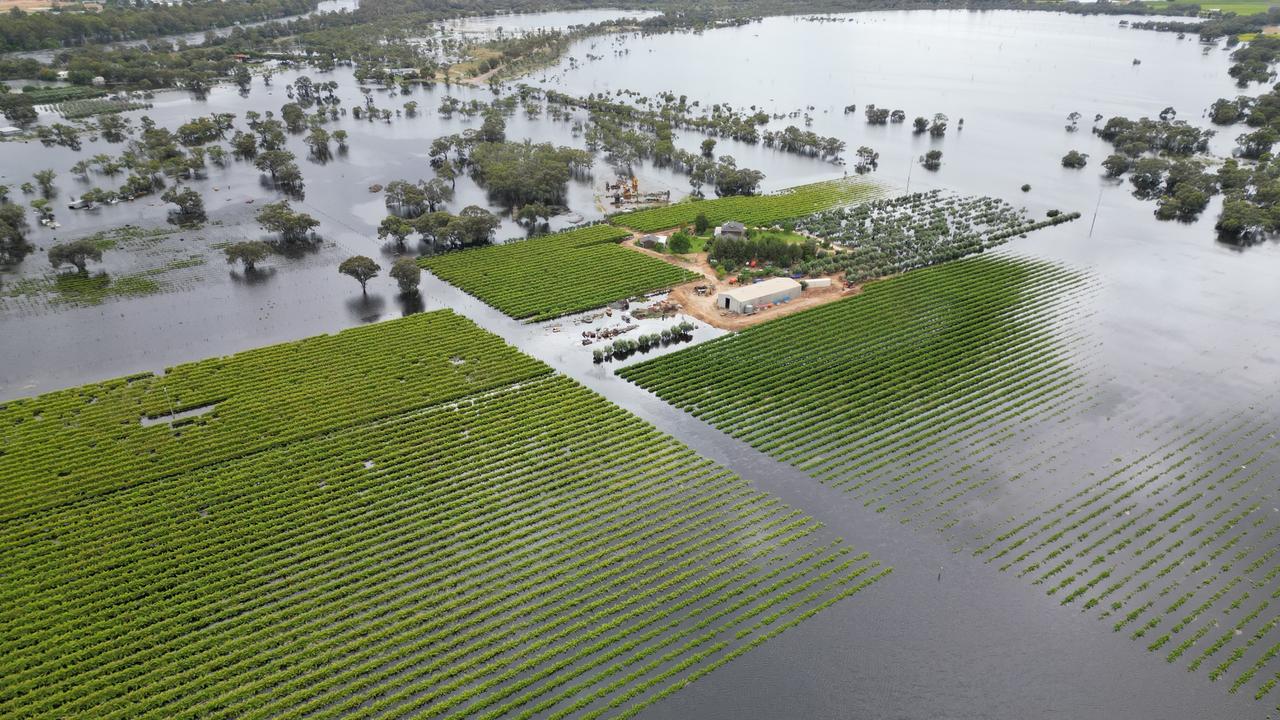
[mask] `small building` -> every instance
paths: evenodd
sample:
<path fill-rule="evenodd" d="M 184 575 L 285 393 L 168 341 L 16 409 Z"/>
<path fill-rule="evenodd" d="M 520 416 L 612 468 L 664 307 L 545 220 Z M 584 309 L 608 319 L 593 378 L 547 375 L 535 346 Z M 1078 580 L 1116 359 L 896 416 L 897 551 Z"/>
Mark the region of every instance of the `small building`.
<path fill-rule="evenodd" d="M 68 80 L 69 76 L 69 70 L 61 70 L 56 72 L 56 76 L 58 80 Z"/>
<path fill-rule="evenodd" d="M 648 234 L 638 239 L 636 244 L 640 247 L 647 249 L 655 249 L 665 244 L 666 239 L 664 236 L 652 234 Z"/>
<path fill-rule="evenodd" d="M 746 229 L 743 223 L 736 221 L 728 221 L 721 225 L 714 233 L 716 237 L 725 237 L 735 239 L 741 239 L 745 237 Z"/>
<path fill-rule="evenodd" d="M 832 283 L 831 278 L 814 278 L 805 280 L 804 282 L 807 288 L 820 289 L 829 288 Z"/>
<path fill-rule="evenodd" d="M 0 137 L 12 137 L 20 135 L 23 131 L 19 128 L 14 126 L 5 126 L 0 128 Z"/>
<path fill-rule="evenodd" d="M 106 81 L 104 76 L 94 76 L 91 81 L 92 86 L 101 87 L 105 85 Z"/>
<path fill-rule="evenodd" d="M 798 281 L 790 278 L 774 277 L 749 285 L 722 292 L 715 298 L 715 304 L 718 309 L 744 314 L 751 314 L 762 306 L 786 301 L 800 296 L 802 289 Z"/>

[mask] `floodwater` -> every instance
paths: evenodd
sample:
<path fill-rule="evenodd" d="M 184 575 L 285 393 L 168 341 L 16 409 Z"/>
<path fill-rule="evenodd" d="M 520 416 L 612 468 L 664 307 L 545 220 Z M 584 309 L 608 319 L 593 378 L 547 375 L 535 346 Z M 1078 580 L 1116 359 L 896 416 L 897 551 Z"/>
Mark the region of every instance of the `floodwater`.
<path fill-rule="evenodd" d="M 628 89 L 651 95 L 666 90 L 703 102 L 810 114 L 813 131 L 880 151 L 880 168 L 872 177 L 893 186 L 995 195 L 1040 214 L 1050 208 L 1080 211 L 1085 217 L 1014 241 L 1001 251 L 1060 261 L 1090 274 L 1095 285 L 1081 330 L 1081 373 L 1125 427 L 1113 428 L 1104 411 L 1083 420 L 1079 436 L 1104 439 L 1070 473 L 1123 446 L 1145 425 L 1214 416 L 1267 396 L 1280 384 L 1280 245 L 1233 248 L 1213 239 L 1218 199 L 1196 224 L 1158 222 L 1152 204 L 1134 200 L 1125 185 L 1102 179 L 1097 165 L 1111 149 L 1088 131 L 1094 115 L 1154 116 L 1168 105 L 1196 125 L 1212 100 L 1239 93 L 1226 73 L 1228 52 L 1165 34 L 1120 29 L 1117 18 L 1005 12 L 925 11 L 858 14 L 827 24 L 786 17 L 697 35 L 623 36 L 585 40 L 568 54 L 602 59 L 535 73 L 527 81 L 577 94 Z M 893 575 L 645 711 L 647 718 L 881 717 L 1262 718 L 1267 709 L 1166 662 L 1092 617 L 1060 608 L 1039 590 L 973 560 L 939 538 L 910 528 L 754 451 L 612 375 L 619 363 L 594 364 L 572 318 L 536 325 L 518 324 L 454 288 L 425 274 L 422 303 L 406 307 L 385 275 L 372 281 L 368 298 L 335 268 L 340 258 L 356 252 L 391 261 L 373 231 L 385 211 L 369 184 L 431 176 L 426 160 L 431 138 L 478 126 L 479 119 L 442 119 L 434 111 L 443 96 L 488 98 L 488 90 L 440 86 L 405 97 L 373 94 L 380 108 L 419 101 L 419 117 L 372 123 L 345 118 L 326 127 L 350 132 L 350 152 L 323 165 L 309 161 L 298 137 L 289 140 L 308 182 L 304 208 L 321 219 L 326 246 L 303 260 L 274 258 L 258 279 L 247 279 L 213 257 L 199 280 L 180 292 L 83 308 L 22 314 L 0 312 L 0 399 L 21 396 L 348 327 L 423 309 L 453 308 L 815 517 L 895 570 Z M 186 237 L 205 244 L 258 233 L 248 216 L 256 203 L 276 199 L 250 166 L 240 163 L 224 170 L 211 167 L 201 188 L 213 224 Z M 164 92 L 145 113 L 171 129 L 191 115 L 280 108 L 289 72 L 242 98 L 234 88 L 217 88 L 204 100 Z M 61 201 L 85 188 L 67 170 L 76 160 L 121 147 L 87 143 L 82 151 L 0 143 L 0 183 L 18 183 L 43 166 L 58 169 Z M 840 176 L 841 166 L 722 140 L 717 149 L 767 173 L 766 190 Z M 125 223 L 162 224 L 166 209 L 154 198 L 88 213 L 58 210 L 63 229 L 36 231 L 37 245 Z M 915 115 L 948 114 L 952 130 L 941 140 L 913 136 L 908 125 L 867 126 L 861 111 L 868 102 Z M 582 146 L 567 124 L 518 114 L 508 121 L 507 136 Z M 569 205 L 588 220 L 602 216 L 592 191 L 610 175 L 602 162 L 591 180 L 571 184 Z M 641 185 L 682 192 L 686 181 L 667 171 L 641 167 Z M 347 70 L 310 77 L 338 80 L 346 107 L 361 98 Z M 453 208 L 485 201 L 483 190 L 461 178 Z M 930 174 L 913 161 L 934 146 L 944 152 L 942 170 Z M 1063 170 L 1058 160 L 1070 148 L 1091 155 L 1083 171 Z M 1236 131 L 1226 127 L 1214 141 L 1215 153 L 1228 154 Z M 19 273 L 43 272 L 40 252 L 28 259 Z M 1062 128 L 1072 110 L 1084 115 L 1076 134 Z M 686 132 L 678 142 L 693 149 L 702 137 Z M 994 500 L 1021 508 L 1033 499 L 1013 497 Z M 700 326 L 695 341 L 720 333 Z M 499 237 L 520 234 L 509 222 Z"/>

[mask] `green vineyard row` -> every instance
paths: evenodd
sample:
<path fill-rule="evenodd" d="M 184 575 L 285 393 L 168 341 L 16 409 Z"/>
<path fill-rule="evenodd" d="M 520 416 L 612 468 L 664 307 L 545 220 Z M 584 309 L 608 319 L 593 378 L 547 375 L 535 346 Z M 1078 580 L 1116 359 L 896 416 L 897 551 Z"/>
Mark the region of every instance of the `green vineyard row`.
<path fill-rule="evenodd" d="M 622 247 L 618 243 L 631 235 L 626 231 L 605 224 L 497 245 L 423 258 L 419 263 L 435 275 L 516 319 L 539 321 L 600 307 L 614 301 L 657 290 L 665 289 L 698 277 L 694 273 Z"/>
<path fill-rule="evenodd" d="M 644 232 L 656 231 L 693 223 L 699 214 L 704 214 L 712 225 L 717 225 L 734 219 L 750 226 L 762 226 L 877 197 L 884 193 L 881 187 L 865 180 L 843 178 L 789 188 L 774 194 L 687 201 L 661 207 L 621 213 L 610 217 L 610 223 Z"/>
<path fill-rule="evenodd" d="M 81 444 L 132 446 L 143 410 L 165 383 L 181 398 L 223 397 L 279 419 L 254 399 L 281 397 L 283 410 L 310 403 L 312 433 L 261 444 L 251 414 L 205 415 L 189 426 L 152 425 L 142 433 L 167 436 L 145 454 L 156 469 L 129 482 L 96 482 L 89 467 L 76 482 L 113 491 L 53 502 L 0 523 L 1 603 L 7 620 L 0 632 L 0 715 L 7 717 L 169 718 L 174 717 L 626 717 L 885 576 L 890 571 L 831 536 L 812 519 L 763 493 L 593 393 L 516 352 L 446 310 L 137 378 L 8 404 L 2 412 L 56 429 Z M 117 439 L 65 409 L 65 395 L 121 421 Z M 191 458 L 183 442 L 202 433 L 241 440 L 238 449 L 207 444 L 204 458 Z M 370 407 L 325 399 L 348 391 L 338 381 L 357 389 Z M 38 440 L 6 435 L 5 457 Z M 485 367 L 492 357 L 513 367 L 501 378 Z M 265 372 L 269 360 L 295 373 Z"/>

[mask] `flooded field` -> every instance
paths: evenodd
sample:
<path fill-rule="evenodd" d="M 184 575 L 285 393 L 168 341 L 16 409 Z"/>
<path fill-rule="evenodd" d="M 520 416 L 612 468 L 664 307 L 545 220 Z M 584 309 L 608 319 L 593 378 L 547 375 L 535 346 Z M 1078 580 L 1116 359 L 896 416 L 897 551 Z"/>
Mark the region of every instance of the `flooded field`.
<path fill-rule="evenodd" d="M 889 493 L 893 481 L 937 467 L 898 457 L 862 486 L 790 466 L 614 375 L 616 369 L 688 347 L 680 343 L 619 361 L 595 363 L 581 332 L 622 322 L 597 311 L 535 324 L 519 324 L 448 284 L 426 274 L 420 302 L 406 303 L 385 275 L 370 283 L 367 297 L 335 267 L 348 254 L 367 254 L 386 266 L 400 253 L 375 236 L 386 209 L 372 185 L 428 177 L 431 140 L 480 127 L 481 118 L 436 113 L 444 98 L 491 100 L 489 89 L 442 84 L 401 95 L 370 89 L 379 108 L 418 102 L 417 114 L 372 123 L 345 116 L 325 127 L 349 132 L 349 150 L 322 163 L 310 159 L 299 135 L 288 138 L 307 184 L 298 207 L 320 219 L 321 244 L 299 257 L 274 256 L 252 277 L 224 263 L 221 245 L 262 236 L 252 212 L 279 197 L 250 163 L 233 162 L 189 184 L 203 193 L 210 222 L 197 230 L 174 229 L 158 196 L 89 211 L 66 209 L 67 201 L 91 186 L 70 171 L 75 162 L 122 146 L 88 139 L 79 151 L 32 142 L 0 142 L 0 183 L 15 186 L 45 167 L 57 171 L 57 228 L 34 228 L 35 253 L 0 277 L 0 399 L 20 397 L 427 310 L 451 308 L 816 518 L 897 571 L 855 604 L 839 605 L 644 712 L 643 717 L 1028 717 L 1049 711 L 1071 717 L 1267 717 L 1277 700 L 1250 697 L 1276 668 L 1246 680 L 1249 692 L 1226 692 L 1244 670 L 1265 659 L 1276 639 L 1263 632 L 1210 683 L 1205 677 L 1234 652 L 1212 648 L 1221 635 L 1238 630 L 1242 646 L 1271 620 L 1261 589 L 1224 611 L 1244 590 L 1237 573 L 1265 585 L 1274 577 L 1270 517 L 1275 511 L 1280 340 L 1280 243 L 1236 246 L 1216 240 L 1219 196 L 1195 223 L 1161 222 L 1123 181 L 1104 179 L 1098 165 L 1112 147 L 1089 131 L 1095 116 L 1154 117 L 1167 107 L 1198 127 L 1214 99 L 1237 96 L 1225 47 L 1119 27 L 1119 18 L 1034 13 L 938 11 L 855 14 L 823 22 L 783 17 L 696 34 L 603 36 L 578 42 L 560 63 L 523 81 L 574 95 L 664 92 L 771 113 L 770 130 L 794 124 L 846 141 L 846 159 L 862 144 L 879 152 L 879 167 L 867 177 L 895 190 L 934 190 L 1001 198 L 1039 218 L 1055 207 L 1083 217 L 1009 242 L 993 255 L 1049 262 L 1081 278 L 1086 288 L 1062 312 L 1056 371 L 1074 384 L 1034 422 L 1013 429 L 996 418 L 954 448 L 940 431 L 930 452 L 959 477 L 995 479 L 948 515 L 921 512 L 918 495 Z M 104 254 L 105 281 L 151 271 L 159 291 L 79 300 L 59 291 L 43 252 L 49 245 L 126 224 L 151 233 L 128 240 L 147 252 Z M 172 128 L 198 114 L 278 111 L 298 74 L 336 83 L 345 108 L 365 101 L 351 69 L 326 73 L 284 70 L 242 95 L 234 86 L 217 86 L 203 99 L 166 91 L 125 116 Z M 847 175 L 849 167 L 718 137 L 717 151 L 765 173 L 765 191 Z M 1193 495 L 1198 500 L 1160 527 L 1169 544 L 1137 555 L 1125 514 L 1078 540 L 1056 532 L 1098 506 L 1155 519 Z M 477 37 L 600 21 L 617 13 L 584 12 L 478 18 L 449 26 Z M 599 157 L 589 178 L 569 182 L 568 213 L 551 219 L 553 230 L 603 218 L 610 209 L 599 197 L 613 170 Z M 507 120 L 506 137 L 586 147 L 573 122 L 518 111 Z M 862 114 L 867 104 L 904 110 L 907 118 L 945 113 L 953 123 L 943 139 L 912 133 L 909 124 L 868 125 Z M 681 197 L 690 189 L 684 175 L 640 163 L 639 184 Z M 1071 576 L 1083 587 L 1105 569 L 1112 574 L 1088 586 L 1097 596 L 1122 577 L 1128 581 L 1081 612 L 1091 595 L 1045 592 Z M 470 177 L 461 176 L 450 211 L 472 204 L 503 212 Z M 1199 619 L 1174 641 L 1158 640 L 1204 597 L 1214 620 Z M 1226 127 L 1210 142 L 1215 156 L 1229 157 L 1236 132 Z M 1059 159 L 1072 148 L 1091 156 L 1084 170 L 1064 169 Z M 942 166 L 931 173 L 916 162 L 929 149 L 943 150 Z M 1090 487 L 1112 488 L 1121 499 L 1090 506 Z M 676 146 L 696 152 L 703 135 L 678 130 Z M 523 238 L 525 230 L 506 216 L 496 238 Z M 695 321 L 693 345 L 725 334 Z M 1109 560 L 1087 574 L 1093 552 L 1118 545 Z M 978 440 L 999 438 L 999 452 L 976 454 Z M 640 322 L 640 332 L 656 331 L 680 318 Z M 1167 655 L 1194 632 L 1198 640 L 1167 663 Z M 1082 558 L 1074 569 L 1050 572 L 1067 556 Z M 1063 129 L 1073 111 L 1083 116 L 1079 132 Z M 1185 554 L 1211 535 L 1203 556 Z M 1026 546 L 1007 532 L 1025 526 Z M 1175 559 L 1187 566 L 1157 575 Z"/>

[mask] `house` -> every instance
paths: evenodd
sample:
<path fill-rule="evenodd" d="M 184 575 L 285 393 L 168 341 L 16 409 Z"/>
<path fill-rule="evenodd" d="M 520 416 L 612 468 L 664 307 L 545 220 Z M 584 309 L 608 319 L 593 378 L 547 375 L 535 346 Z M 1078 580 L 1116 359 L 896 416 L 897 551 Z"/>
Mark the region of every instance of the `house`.
<path fill-rule="evenodd" d="M 718 309 L 744 314 L 752 314 L 761 306 L 784 302 L 801 295 L 802 289 L 798 281 L 790 278 L 774 277 L 749 285 L 722 292 L 715 297 L 715 305 Z"/>
<path fill-rule="evenodd" d="M 20 135 L 23 131 L 19 128 L 14 126 L 5 126 L 0 128 L 0 137 L 12 137 Z"/>
<path fill-rule="evenodd" d="M 636 244 L 640 247 L 648 249 L 655 249 L 665 244 L 666 238 L 663 236 L 651 234 L 641 237 Z"/>
<path fill-rule="evenodd" d="M 716 237 L 725 237 L 735 239 L 742 239 L 745 235 L 746 230 L 743 223 L 736 221 L 728 221 L 718 227 L 714 233 Z"/>

